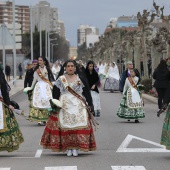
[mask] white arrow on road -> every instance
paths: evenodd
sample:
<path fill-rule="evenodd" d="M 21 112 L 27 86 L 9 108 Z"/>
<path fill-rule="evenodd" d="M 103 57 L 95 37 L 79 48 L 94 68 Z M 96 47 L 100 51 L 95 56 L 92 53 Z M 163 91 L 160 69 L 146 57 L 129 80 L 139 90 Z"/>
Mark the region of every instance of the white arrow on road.
<path fill-rule="evenodd" d="M 77 166 L 61 166 L 59 167 L 45 167 L 45 170 L 77 170 Z"/>
<path fill-rule="evenodd" d="M 127 135 L 127 136 L 120 146 L 119 147 L 116 152 L 170 152 L 169 150 L 166 150 L 165 146 L 159 144 L 148 140 L 144 139 L 131 135 Z M 161 147 L 159 148 L 127 148 L 130 143 L 133 139 L 134 139 L 147 143 L 154 145 L 158 147 Z"/>
<path fill-rule="evenodd" d="M 147 170 L 142 166 L 112 166 L 112 170 Z"/>

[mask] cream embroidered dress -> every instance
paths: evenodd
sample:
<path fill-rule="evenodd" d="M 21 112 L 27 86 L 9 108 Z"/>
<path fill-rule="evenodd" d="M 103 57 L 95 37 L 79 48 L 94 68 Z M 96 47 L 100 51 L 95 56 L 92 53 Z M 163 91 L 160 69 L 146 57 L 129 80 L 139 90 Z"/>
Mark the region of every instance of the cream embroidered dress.
<path fill-rule="evenodd" d="M 46 121 L 48 118 L 51 110 L 51 106 L 49 100 L 52 99 L 52 86 L 50 85 L 46 82 L 42 80 L 36 71 L 34 73 L 34 79 L 32 84 L 33 88 L 33 92 L 30 107 L 30 112 L 29 116 L 30 120 L 39 121 Z M 46 68 L 44 65 L 44 69 L 39 68 L 44 78 L 45 77 L 48 81 L 48 73 Z"/>
<path fill-rule="evenodd" d="M 141 97 L 141 94 L 139 90 L 133 87 L 128 78 L 126 78 L 125 84 L 123 92 L 123 99 L 122 97 L 121 101 L 117 114 L 118 117 L 128 119 L 134 119 L 143 118 L 145 117 L 145 113 L 143 107 L 143 101 Z M 131 78 L 135 84 L 135 86 L 138 82 L 138 77 Z"/>
<path fill-rule="evenodd" d="M 88 123 L 88 114 L 85 106 L 82 101 L 81 101 L 76 97 L 65 89 L 64 90 L 64 85 L 66 86 L 68 85 L 76 91 L 80 95 L 83 93 L 82 89 L 84 85 L 81 83 L 81 85 L 77 84 L 81 82 L 80 80 L 77 76 L 77 78 L 74 82 L 70 83 L 68 83 L 65 77 L 66 76 L 61 76 L 57 82 L 56 81 L 56 86 L 62 88 L 61 92 L 60 101 L 62 104 L 62 108 L 59 113 L 59 119 L 60 125 L 62 129 L 72 129 L 83 128 L 87 127 Z"/>

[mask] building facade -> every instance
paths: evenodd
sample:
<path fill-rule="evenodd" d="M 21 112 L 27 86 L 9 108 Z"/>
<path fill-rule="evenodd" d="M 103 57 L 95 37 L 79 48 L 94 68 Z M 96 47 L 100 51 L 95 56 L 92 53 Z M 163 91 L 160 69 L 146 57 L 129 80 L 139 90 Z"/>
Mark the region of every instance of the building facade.
<path fill-rule="evenodd" d="M 33 29 L 34 31 L 36 26 L 38 30 L 46 30 L 50 32 L 53 31 L 58 32 L 58 9 L 56 8 L 52 8 L 50 7 L 50 3 L 49 3 L 45 1 L 40 1 L 39 3 L 34 6 L 31 7 L 32 19 L 32 23 Z"/>
<path fill-rule="evenodd" d="M 65 25 L 63 21 L 59 20 L 58 23 L 58 31 L 59 35 L 63 37 L 65 40 L 66 38 Z"/>
<path fill-rule="evenodd" d="M 127 27 L 138 27 L 138 21 L 137 16 L 120 16 L 119 18 L 118 16 L 117 25 L 118 28 Z"/>
<path fill-rule="evenodd" d="M 21 32 L 24 33 L 29 32 L 30 30 L 30 11 L 29 6 L 23 6 L 15 5 L 15 22 L 16 24 L 20 24 L 21 26 Z M 5 1 L 7 2 L 0 2 L 0 24 L 12 24 L 13 20 L 13 3 L 9 1 Z"/>
<path fill-rule="evenodd" d="M 78 29 L 77 30 L 77 45 L 80 46 L 84 43 L 86 42 L 86 36 L 89 35 L 99 35 L 99 29 L 93 26 L 85 25 L 80 25 Z"/>

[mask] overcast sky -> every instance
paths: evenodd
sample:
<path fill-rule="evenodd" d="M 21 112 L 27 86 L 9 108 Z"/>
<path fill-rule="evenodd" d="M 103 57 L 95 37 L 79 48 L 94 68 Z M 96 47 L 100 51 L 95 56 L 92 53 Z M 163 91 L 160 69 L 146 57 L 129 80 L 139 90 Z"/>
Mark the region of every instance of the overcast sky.
<path fill-rule="evenodd" d="M 80 24 L 86 24 L 95 26 L 99 28 L 100 33 L 101 35 L 104 31 L 108 23 L 110 18 L 118 17 L 122 15 L 126 15 L 130 16 L 132 15 L 136 15 L 139 10 L 140 12 L 144 9 L 146 9 L 150 10 L 152 7 L 153 0 L 46 0 L 50 3 L 51 7 L 55 7 L 58 8 L 59 12 L 59 19 L 64 21 L 66 29 L 66 36 L 67 38 L 70 42 L 72 46 L 76 46 L 77 44 L 77 28 L 78 28 Z M 165 4 L 165 10 L 166 14 L 170 15 L 170 0 L 155 0 L 156 3 L 161 6 Z M 37 4 L 40 0 L 15 0 L 16 5 L 33 5 Z"/>

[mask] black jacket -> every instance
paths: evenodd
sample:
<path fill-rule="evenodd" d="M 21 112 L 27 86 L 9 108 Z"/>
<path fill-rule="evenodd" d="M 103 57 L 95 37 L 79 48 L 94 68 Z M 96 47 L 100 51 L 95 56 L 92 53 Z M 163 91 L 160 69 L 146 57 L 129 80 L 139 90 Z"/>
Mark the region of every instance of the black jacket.
<path fill-rule="evenodd" d="M 98 93 L 99 93 L 98 87 L 97 86 L 99 82 L 99 77 L 96 71 L 95 72 L 94 68 L 91 75 L 88 69 L 85 70 L 85 71 L 87 79 L 89 84 L 90 90 L 94 91 Z M 93 89 L 90 88 L 94 85 L 95 85 L 95 88 Z"/>
<path fill-rule="evenodd" d="M 167 88 L 169 84 L 170 76 L 170 72 L 167 68 L 163 69 L 156 68 L 153 74 L 153 79 L 155 79 L 154 85 L 152 85 L 156 88 Z"/>
<path fill-rule="evenodd" d="M 8 88 L 7 84 L 8 85 L 5 79 L 5 77 L 1 69 L 0 71 L 0 87 L 3 99 L 5 104 L 10 105 L 11 103 L 10 104 L 9 92 L 7 86 Z"/>
<path fill-rule="evenodd" d="M 32 69 L 28 69 L 25 76 L 24 84 L 24 88 L 29 87 L 31 87 L 33 80 L 33 76 L 35 69 L 31 68 Z"/>

